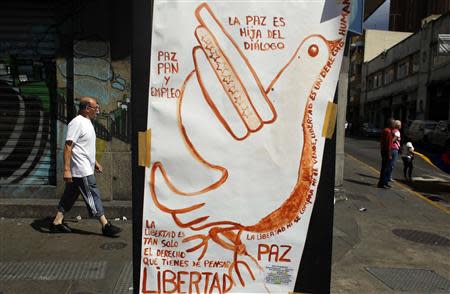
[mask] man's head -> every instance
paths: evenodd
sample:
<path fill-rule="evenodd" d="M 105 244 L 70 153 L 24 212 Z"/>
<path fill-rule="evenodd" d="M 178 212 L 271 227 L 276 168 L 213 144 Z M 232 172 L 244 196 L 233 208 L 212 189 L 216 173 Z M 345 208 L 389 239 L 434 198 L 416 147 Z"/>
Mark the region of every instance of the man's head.
<path fill-rule="evenodd" d="M 394 128 L 395 128 L 400 130 L 401 128 L 401 121 L 399 120 L 395 120 L 394 124 Z"/>
<path fill-rule="evenodd" d="M 79 108 L 79 114 L 83 115 L 83 116 L 92 120 L 96 118 L 97 114 L 101 113 L 100 112 L 100 108 L 95 99 L 87 96 L 80 99 Z"/>
<path fill-rule="evenodd" d="M 386 122 L 386 127 L 393 129 L 395 126 L 395 120 L 393 118 L 389 118 Z"/>

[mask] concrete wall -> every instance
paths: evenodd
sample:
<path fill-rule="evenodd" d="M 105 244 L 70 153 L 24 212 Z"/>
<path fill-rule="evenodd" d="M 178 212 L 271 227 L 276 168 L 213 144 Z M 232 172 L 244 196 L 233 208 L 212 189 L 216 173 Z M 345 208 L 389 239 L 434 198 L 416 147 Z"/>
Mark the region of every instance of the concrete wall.
<path fill-rule="evenodd" d="M 125 1 L 113 0 L 97 0 L 85 3 L 81 11 L 76 17 L 73 27 L 73 58 L 61 57 L 57 59 L 57 71 L 58 105 L 59 105 L 56 154 L 57 164 L 57 181 L 56 198 L 60 197 L 65 185 L 62 178 L 63 164 L 63 150 L 68 119 L 66 110 L 68 101 L 66 95 L 71 90 L 66 88 L 73 83 L 73 97 L 76 106 L 80 97 L 89 96 L 95 97 L 101 107 L 101 111 L 94 123 L 97 135 L 96 149 L 97 153 L 97 160 L 103 167 L 103 174 L 97 174 L 96 178 L 104 200 L 131 200 L 131 153 L 130 144 L 131 118 L 129 114 L 129 107 L 132 100 L 130 93 L 131 87 L 130 65 L 131 27 L 131 4 Z M 67 71 L 73 66 L 73 72 Z"/>
<path fill-rule="evenodd" d="M 405 39 L 382 54 L 363 64 L 362 71 L 362 91 L 360 119 L 381 125 L 387 116 L 398 115 L 398 109 L 406 110 L 404 104 L 408 104 L 406 111 L 415 113 L 402 114 L 403 118 L 413 115 L 414 119 L 430 119 L 430 106 L 436 97 L 429 93 L 431 85 L 448 89 L 450 82 L 450 56 L 439 57 L 439 64 L 435 64 L 437 39 L 439 33 L 450 33 L 450 13 L 425 26 L 421 31 Z M 371 75 L 396 64 L 400 61 L 414 54 L 419 54 L 419 68 L 418 72 L 412 72 L 406 77 L 375 89 L 368 89 L 368 79 Z M 369 32 L 372 36 L 372 42 L 365 42 L 365 51 L 374 52 L 379 49 L 380 45 L 376 44 L 373 32 Z M 450 100 L 448 90 L 444 94 Z M 446 97 L 440 97 L 442 101 Z"/>
<path fill-rule="evenodd" d="M 104 167 L 104 173 L 96 177 L 104 200 L 131 200 L 131 167 L 130 126 L 131 120 L 128 109 L 132 100 L 130 96 L 131 83 L 130 68 L 131 26 L 131 2 L 116 0 L 94 0 L 90 1 L 75 1 L 73 6 L 66 7 L 60 6 L 42 7 L 42 18 L 34 17 L 28 19 L 30 13 L 19 14 L 23 9 L 26 13 L 26 3 L 17 4 L 17 17 L 10 17 L 15 22 L 10 25 L 16 30 L 20 27 L 24 32 L 17 33 L 14 40 L 0 44 L 0 60 L 14 55 L 24 59 L 39 61 L 44 57 L 51 61 L 49 73 L 52 77 L 53 84 L 47 83 L 49 92 L 52 92 L 51 101 L 47 101 L 52 107 L 52 124 L 51 129 L 55 152 L 50 155 L 56 163 L 56 183 L 31 185 L 22 182 L 12 185 L 4 183 L 0 186 L 0 198 L 42 198 L 59 199 L 64 188 L 63 176 L 63 150 L 69 116 L 67 110 L 76 107 L 79 98 L 86 96 L 96 97 L 101 108 L 101 113 L 94 124 L 97 135 L 97 159 Z M 41 24 L 51 20 L 55 22 L 46 27 Z M 44 4 L 36 4 L 33 11 Z M 32 152 L 37 153 L 36 148 L 32 147 Z M 75 101 L 72 105 L 72 94 Z M 14 7 L 10 3 L 7 7 Z M 13 42 L 16 38 L 19 42 Z M 28 44 L 25 48 L 22 44 Z"/>
<path fill-rule="evenodd" d="M 411 35 L 413 33 L 405 32 L 395 32 L 380 30 L 365 30 L 365 41 L 364 62 L 368 62 L 376 57 L 384 51 L 387 50 L 397 44 Z"/>
<path fill-rule="evenodd" d="M 421 44 L 420 35 L 412 35 L 412 36 L 399 43 L 381 56 L 379 56 L 366 64 L 367 73 L 366 77 L 402 60 L 415 53 L 420 52 L 421 48 L 420 49 Z M 365 102 L 373 102 L 388 97 L 394 97 L 402 93 L 407 93 L 407 101 L 412 101 L 413 97 L 417 97 L 416 93 L 420 82 L 420 69 L 419 72 L 412 74 L 407 77 L 389 84 L 369 91 L 366 88 Z M 384 117 L 380 117 L 375 123 L 381 126 L 383 123 Z M 390 115 L 394 114 L 392 111 Z M 390 101 L 391 103 L 395 101 Z"/>
<path fill-rule="evenodd" d="M 95 123 L 97 134 L 96 148 L 97 152 L 97 160 L 104 168 L 103 174 L 97 175 L 97 181 L 102 193 L 102 197 L 106 200 L 131 200 L 131 152 L 128 140 L 130 123 L 128 113 L 128 108 L 130 101 L 130 58 L 112 61 L 108 42 L 81 40 L 74 43 L 74 73 L 73 77 L 75 105 L 80 97 L 89 96 L 96 98 L 101 108 L 101 112 Z M 60 114 L 57 126 L 57 187 L 56 198 L 63 191 L 64 185 L 62 177 L 63 161 L 63 151 L 67 126 L 65 116 Z M 64 95 L 67 86 L 66 71 L 66 60 L 61 58 L 57 62 L 57 78 L 60 103 L 66 103 Z M 117 134 L 112 130 L 118 123 L 125 125 L 125 129 Z"/>

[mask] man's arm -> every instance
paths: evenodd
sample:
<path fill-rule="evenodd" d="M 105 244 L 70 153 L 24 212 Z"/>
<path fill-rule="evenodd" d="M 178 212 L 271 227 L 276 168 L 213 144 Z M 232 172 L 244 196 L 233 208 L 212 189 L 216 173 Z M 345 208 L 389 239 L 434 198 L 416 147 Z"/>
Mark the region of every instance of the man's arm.
<path fill-rule="evenodd" d="M 73 142 L 71 141 L 67 141 L 65 142 L 64 151 L 64 177 L 64 181 L 67 182 L 72 182 L 72 176 L 70 166 L 71 158 L 72 154 Z"/>

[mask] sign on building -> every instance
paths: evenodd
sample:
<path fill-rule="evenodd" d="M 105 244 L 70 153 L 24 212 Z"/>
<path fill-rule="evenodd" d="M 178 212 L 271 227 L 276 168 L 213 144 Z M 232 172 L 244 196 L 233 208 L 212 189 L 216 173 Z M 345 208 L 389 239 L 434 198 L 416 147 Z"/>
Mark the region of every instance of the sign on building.
<path fill-rule="evenodd" d="M 351 3 L 351 11 L 350 20 L 349 31 L 350 31 L 356 34 L 361 35 L 363 34 L 364 6 L 364 1 L 362 0 L 352 0 Z"/>
<path fill-rule="evenodd" d="M 450 55 L 450 34 L 439 34 L 438 37 L 438 54 L 441 55 Z"/>
<path fill-rule="evenodd" d="M 151 151 L 145 177 L 140 280 L 140 293 L 230 293 L 293 292 L 298 274 L 309 269 L 299 268 L 322 170 L 323 152 L 326 140 L 331 137 L 334 128 L 333 101 L 349 22 L 350 0 L 264 1 L 171 1 L 155 0 L 153 10 L 148 119 L 147 125 L 151 132 Z"/>

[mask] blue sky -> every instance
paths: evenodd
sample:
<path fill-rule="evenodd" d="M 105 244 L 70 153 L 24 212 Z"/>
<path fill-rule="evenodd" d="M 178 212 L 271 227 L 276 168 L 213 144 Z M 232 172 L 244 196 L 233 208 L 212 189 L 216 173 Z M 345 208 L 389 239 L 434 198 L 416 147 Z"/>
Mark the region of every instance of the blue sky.
<path fill-rule="evenodd" d="M 389 29 L 389 14 L 390 0 L 388 0 L 376 10 L 364 23 L 363 27 L 366 29 L 370 29 L 387 30 Z"/>

